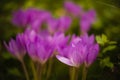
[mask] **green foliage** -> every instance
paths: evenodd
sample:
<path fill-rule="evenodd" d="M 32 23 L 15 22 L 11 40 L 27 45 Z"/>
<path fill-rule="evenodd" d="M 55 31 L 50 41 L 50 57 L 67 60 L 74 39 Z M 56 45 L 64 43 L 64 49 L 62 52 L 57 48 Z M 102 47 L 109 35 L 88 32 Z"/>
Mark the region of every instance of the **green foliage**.
<path fill-rule="evenodd" d="M 100 65 L 102 68 L 107 67 L 111 68 L 111 70 L 114 66 L 114 65 L 111 61 L 110 63 L 110 59 L 111 58 L 107 57 L 105 58 L 100 61 Z"/>
<path fill-rule="evenodd" d="M 99 44 L 102 46 L 101 53 L 100 51 L 99 57 L 101 58 L 100 61 L 100 66 L 103 68 L 107 67 L 112 69 L 114 67 L 114 63 L 110 61 L 110 57 L 108 54 L 106 58 L 105 55 L 105 54 L 109 52 L 107 51 L 111 51 L 115 49 L 116 48 L 118 47 L 114 44 L 118 43 L 115 41 L 110 41 L 106 35 L 104 34 L 100 35 L 102 36 L 96 36 L 96 40 L 98 43 Z"/>
<path fill-rule="evenodd" d="M 18 76 L 21 77 L 22 75 L 18 69 L 16 68 L 10 68 L 9 70 L 8 68 L 8 73 L 14 76 Z"/>
<path fill-rule="evenodd" d="M 102 52 L 103 53 L 104 53 L 111 50 L 115 49 L 117 47 L 115 45 L 111 45 L 106 47 L 105 47 Z"/>
<path fill-rule="evenodd" d="M 96 36 L 96 40 L 98 44 L 102 45 L 100 46 L 105 46 L 106 44 L 110 46 L 112 46 L 112 45 L 116 46 L 114 45 L 118 43 L 115 41 L 110 41 L 106 35 L 104 34 L 100 35 L 102 36 Z M 110 48 L 112 47 L 108 47 Z"/>
<path fill-rule="evenodd" d="M 110 41 L 108 40 L 106 35 L 102 34 L 102 36 L 96 36 L 96 39 L 97 43 L 103 46 L 108 42 Z"/>
<path fill-rule="evenodd" d="M 7 60 L 8 59 L 9 59 L 13 58 L 11 54 L 9 53 L 4 53 L 3 52 L 2 57 Z"/>

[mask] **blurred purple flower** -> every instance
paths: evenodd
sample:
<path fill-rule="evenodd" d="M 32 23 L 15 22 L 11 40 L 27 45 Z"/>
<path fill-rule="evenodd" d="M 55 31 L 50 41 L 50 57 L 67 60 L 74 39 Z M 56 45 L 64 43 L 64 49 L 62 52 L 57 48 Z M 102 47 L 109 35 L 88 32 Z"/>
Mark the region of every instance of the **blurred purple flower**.
<path fill-rule="evenodd" d="M 70 2 L 65 2 L 64 4 L 65 10 L 69 13 L 73 14 L 74 16 L 79 17 L 82 13 L 83 12 L 81 7 L 80 6 L 75 4 L 76 3 Z"/>
<path fill-rule="evenodd" d="M 17 26 L 24 27 L 28 26 L 27 25 L 27 17 L 25 11 L 24 11 L 20 9 L 20 10 L 17 11 L 13 13 L 12 23 Z"/>
<path fill-rule="evenodd" d="M 48 30 L 51 34 L 55 33 L 58 28 L 58 22 L 59 20 L 58 19 L 54 19 L 52 16 L 51 18 L 49 18 L 47 22 Z"/>
<path fill-rule="evenodd" d="M 66 64 L 70 66 L 78 67 L 84 62 L 87 67 L 89 67 L 93 62 L 96 58 L 98 54 L 99 50 L 99 46 L 98 44 L 94 42 L 94 35 L 91 35 L 90 37 L 86 34 L 82 35 L 81 37 L 73 36 L 72 37 L 71 41 L 69 46 L 65 46 L 64 48 L 58 48 L 59 55 L 58 53 L 58 55 L 56 55 L 57 59 Z"/>
<path fill-rule="evenodd" d="M 99 52 L 99 45 L 97 44 L 95 44 L 93 45 L 90 47 L 89 46 L 89 51 L 87 55 L 85 63 L 88 68 L 95 60 Z"/>
<path fill-rule="evenodd" d="M 94 35 L 88 36 L 88 34 L 86 33 L 82 35 L 81 34 L 81 39 L 83 43 L 87 44 L 89 46 L 93 45 L 95 42 L 95 36 Z"/>
<path fill-rule="evenodd" d="M 8 46 L 6 43 L 7 42 L 4 42 L 5 46 L 10 53 L 19 60 L 21 61 L 26 53 L 25 43 L 23 34 L 19 34 L 16 36 L 16 40 L 12 39 L 10 41 Z"/>
<path fill-rule="evenodd" d="M 51 32 L 49 33 L 61 32 L 65 32 L 70 26 L 72 22 L 72 19 L 68 16 L 63 16 L 58 19 L 50 18 L 48 21 L 48 30 Z"/>
<path fill-rule="evenodd" d="M 47 21 L 47 18 L 48 20 L 50 16 L 51 18 L 51 14 L 49 12 L 41 10 L 36 10 L 38 9 L 29 8 L 31 9 L 26 10 L 26 14 L 28 15 L 28 21 L 29 25 L 33 28 L 31 29 L 39 30 L 43 23 Z"/>
<path fill-rule="evenodd" d="M 62 48 L 61 49 L 65 47 L 68 43 L 69 39 L 70 36 L 65 36 L 64 33 L 55 33 L 53 37 L 52 36 L 52 40 L 55 50 L 57 50 L 58 48 Z"/>
<path fill-rule="evenodd" d="M 42 39 L 44 38 L 39 36 L 41 35 L 37 34 L 34 30 L 30 31 L 27 31 L 25 34 L 26 47 L 29 55 L 32 59 L 32 60 L 42 63 L 40 64 L 44 64 L 51 56 L 53 52 L 53 47 L 52 46 L 47 39 Z"/>
<path fill-rule="evenodd" d="M 64 49 L 60 49 L 58 50 L 59 52 L 58 56 L 57 54 L 56 56 L 58 60 L 70 66 L 79 67 L 84 61 L 87 55 L 87 46 L 82 43 L 81 40 L 80 40 L 76 42 L 76 40 L 73 40 L 73 44 L 71 41 L 72 44 L 71 44 L 65 48 Z"/>
<path fill-rule="evenodd" d="M 89 31 L 91 27 L 91 23 L 92 24 L 95 22 L 96 18 L 96 14 L 95 10 L 91 10 L 87 12 L 86 12 L 81 15 L 80 26 L 82 33 L 85 33 Z"/>
<path fill-rule="evenodd" d="M 38 31 L 40 28 L 43 22 L 47 22 L 46 21 L 50 16 L 51 18 L 51 14 L 49 12 L 45 11 L 32 8 L 30 8 L 24 11 L 25 10 L 19 10 L 14 13 L 13 16 L 12 20 L 13 24 L 17 25 L 15 26 L 19 26 L 28 27 L 34 29 Z"/>
<path fill-rule="evenodd" d="M 91 35 L 90 38 L 87 34 L 83 34 L 85 35 L 81 36 L 82 42 L 88 46 L 88 51 L 87 56 L 85 60 L 85 63 L 87 67 L 91 65 L 96 58 L 99 52 L 99 46 L 96 42 L 95 44 L 95 40 L 94 35 Z"/>
<path fill-rule="evenodd" d="M 65 32 L 70 26 L 72 22 L 72 19 L 68 16 L 63 16 L 59 18 L 59 23 L 58 23 L 60 31 Z"/>

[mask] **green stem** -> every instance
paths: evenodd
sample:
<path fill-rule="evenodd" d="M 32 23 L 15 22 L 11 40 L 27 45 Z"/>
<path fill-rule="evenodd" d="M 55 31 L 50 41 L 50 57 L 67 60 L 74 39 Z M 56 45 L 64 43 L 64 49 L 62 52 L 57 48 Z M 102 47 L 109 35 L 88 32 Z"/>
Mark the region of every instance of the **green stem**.
<path fill-rule="evenodd" d="M 44 64 L 38 63 L 37 66 L 37 76 L 39 80 L 42 80 L 43 73 L 44 69 L 43 71 Z"/>
<path fill-rule="evenodd" d="M 48 67 L 46 79 L 47 80 L 49 79 L 52 67 L 53 61 L 54 60 L 50 59 L 48 65 Z"/>
<path fill-rule="evenodd" d="M 30 63 L 32 70 L 34 78 L 34 80 L 38 80 L 37 72 L 35 68 L 35 66 L 32 60 Z"/>
<path fill-rule="evenodd" d="M 72 67 L 71 72 L 71 79 L 69 80 L 77 80 L 77 68 L 76 67 Z"/>
<path fill-rule="evenodd" d="M 37 63 L 36 67 L 37 71 L 35 72 L 37 72 L 37 76 L 40 76 L 39 75 L 40 67 L 40 63 Z M 38 77 L 38 78 L 39 78 L 40 77 Z"/>
<path fill-rule="evenodd" d="M 86 80 L 88 68 L 85 66 L 83 66 L 83 69 L 82 80 Z"/>
<path fill-rule="evenodd" d="M 42 80 L 42 77 L 43 73 L 42 75 L 43 71 L 44 64 L 38 64 L 38 68 L 39 66 L 38 71 L 39 72 L 37 72 L 39 80 Z"/>
<path fill-rule="evenodd" d="M 25 74 L 26 80 L 30 80 L 29 77 L 28 72 L 26 68 L 25 64 L 23 60 L 21 60 L 21 63 Z"/>

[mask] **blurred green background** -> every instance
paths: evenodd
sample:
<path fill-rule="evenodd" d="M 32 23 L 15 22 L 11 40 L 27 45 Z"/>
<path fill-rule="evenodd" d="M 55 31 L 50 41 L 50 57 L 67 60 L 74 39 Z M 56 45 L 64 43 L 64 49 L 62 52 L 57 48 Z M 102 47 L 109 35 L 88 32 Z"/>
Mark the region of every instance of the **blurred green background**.
<path fill-rule="evenodd" d="M 87 80 L 119 80 L 120 78 L 120 0 L 70 0 L 80 5 L 86 10 L 92 8 L 93 8 L 96 10 L 98 19 L 97 19 L 96 23 L 92 26 L 92 28 L 89 33 L 93 33 L 98 36 L 96 38 L 98 42 L 101 46 L 101 50 L 97 59 L 89 69 L 88 75 L 87 76 Z M 62 15 L 63 12 L 64 14 L 64 9 L 63 5 L 64 1 L 70 1 L 68 0 L 1 0 L 0 3 L 0 80 L 25 80 L 25 75 L 24 77 L 20 62 L 12 57 L 6 50 L 3 44 L 3 41 L 8 41 L 11 37 L 15 37 L 15 36 L 17 33 L 23 31 L 19 28 L 14 26 L 11 22 L 12 13 L 16 10 L 21 8 L 25 9 L 31 7 L 33 7 L 47 10 L 51 12 L 54 16 L 58 16 Z M 69 68 L 67 65 L 63 64 L 56 59 L 55 58 L 54 62 L 51 75 L 50 80 L 69 80 Z M 28 66 L 29 71 L 29 74 L 33 74 L 32 73 Z M 80 70 L 79 79 L 80 80 L 81 78 L 81 72 Z M 25 61 L 28 62 L 27 57 L 26 55 Z M 75 25 L 72 26 L 76 26 L 76 23 Z M 75 31 L 74 31 L 74 32 L 78 33 Z M 29 64 L 27 64 L 28 65 L 29 67 Z"/>

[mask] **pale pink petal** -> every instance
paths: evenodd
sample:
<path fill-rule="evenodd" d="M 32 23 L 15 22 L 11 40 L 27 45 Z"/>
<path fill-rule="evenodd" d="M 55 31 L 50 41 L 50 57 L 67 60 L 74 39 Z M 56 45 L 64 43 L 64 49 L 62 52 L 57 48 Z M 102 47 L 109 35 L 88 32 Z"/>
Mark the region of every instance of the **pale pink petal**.
<path fill-rule="evenodd" d="M 70 66 L 74 66 L 68 58 L 63 57 L 59 55 L 56 55 L 57 59 L 63 63 L 69 65 Z"/>

